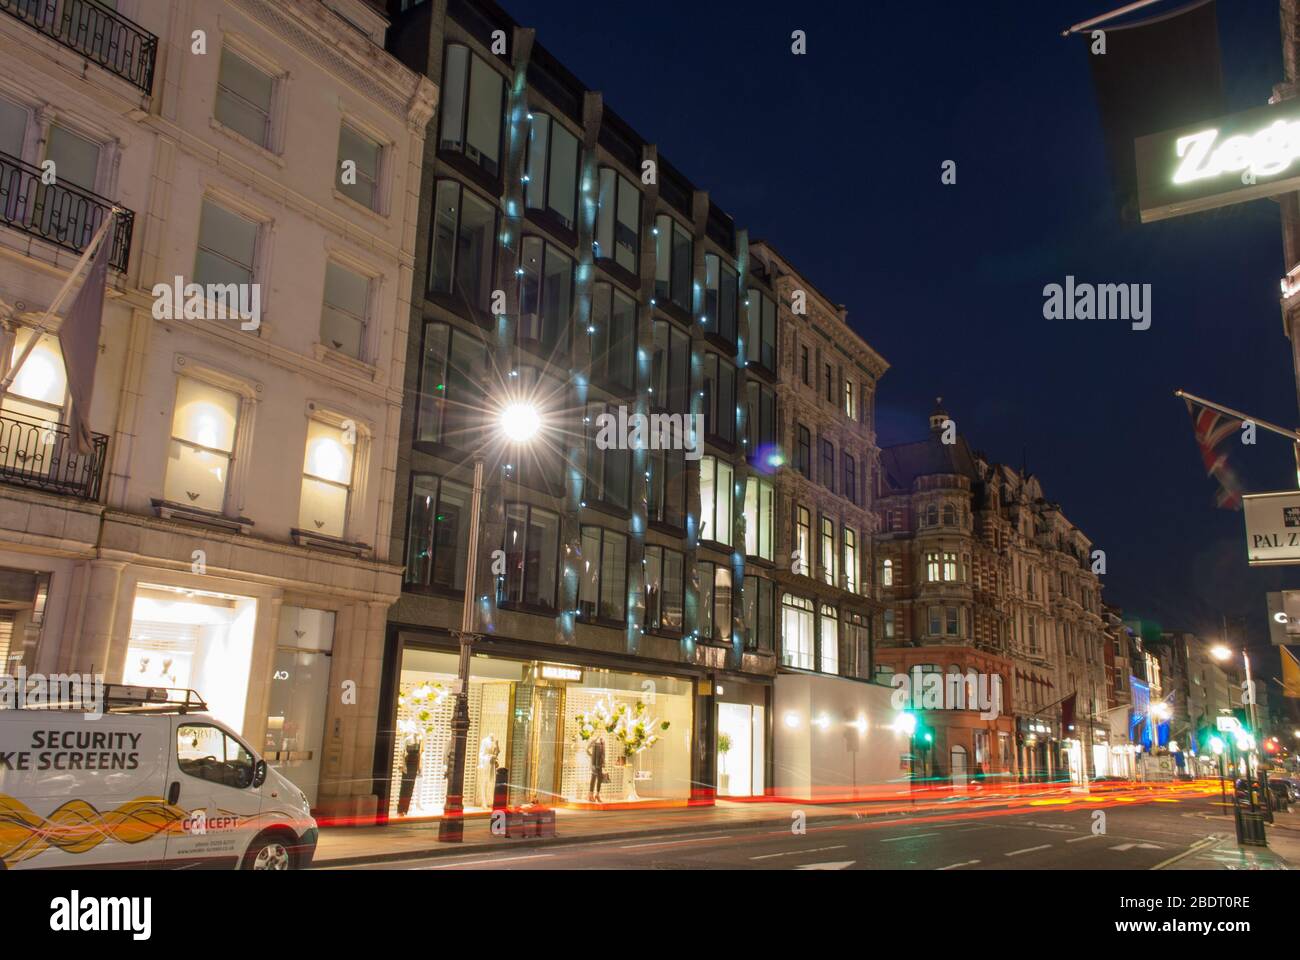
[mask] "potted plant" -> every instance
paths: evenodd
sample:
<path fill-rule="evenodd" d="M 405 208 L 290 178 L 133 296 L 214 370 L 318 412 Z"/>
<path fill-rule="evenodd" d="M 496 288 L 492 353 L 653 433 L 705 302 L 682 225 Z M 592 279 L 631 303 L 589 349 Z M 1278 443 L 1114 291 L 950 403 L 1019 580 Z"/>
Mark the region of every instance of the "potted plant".
<path fill-rule="evenodd" d="M 726 796 L 729 792 L 729 775 L 726 771 L 725 763 L 727 754 L 732 746 L 732 740 L 729 734 L 720 731 L 717 737 L 717 747 L 719 758 L 719 793 Z"/>

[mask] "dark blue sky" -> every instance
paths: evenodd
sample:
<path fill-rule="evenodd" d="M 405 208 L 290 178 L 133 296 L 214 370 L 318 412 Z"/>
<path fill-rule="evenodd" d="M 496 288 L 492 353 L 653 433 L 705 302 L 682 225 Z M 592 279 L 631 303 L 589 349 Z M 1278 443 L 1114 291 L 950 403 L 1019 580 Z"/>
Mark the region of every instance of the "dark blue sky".
<path fill-rule="evenodd" d="M 1264 591 L 1300 581 L 1296 574 L 1247 569 L 1241 514 L 1214 509 L 1214 484 L 1204 476 L 1178 386 L 1284 425 L 1298 422 L 1294 380 L 1276 298 L 1284 266 L 1278 212 L 1271 200 L 1133 229 L 1117 223 L 1084 44 L 1058 35 L 1067 25 L 1119 5 L 1118 0 L 791 4 L 674 2 L 611 4 L 593 18 L 591 4 L 574 0 L 503 0 L 505 8 L 578 76 L 755 237 L 770 240 L 830 297 L 848 305 L 851 325 L 893 365 L 880 386 L 876 420 L 882 444 L 920 437 L 937 394 L 974 447 L 1018 466 L 1022 457 L 1069 518 L 1107 552 L 1106 599 L 1171 628 L 1216 632 L 1221 614 L 1247 619 L 1253 638 L 1266 642 Z M 1228 104 L 1232 111 L 1264 103 L 1282 72 L 1276 0 L 1227 0 L 1218 4 Z M 1152 284 L 1152 328 L 1136 333 L 1123 321 L 1045 321 L 1042 289 L 1068 275 L 1094 282 Z M 1261 433 L 1257 447 L 1241 447 L 1237 466 L 1251 492 L 1294 487 L 1293 457 L 1285 441 Z M 793 29 L 807 32 L 808 55 L 789 52 Z M 957 162 L 957 185 L 940 184 L 940 164 Z"/>

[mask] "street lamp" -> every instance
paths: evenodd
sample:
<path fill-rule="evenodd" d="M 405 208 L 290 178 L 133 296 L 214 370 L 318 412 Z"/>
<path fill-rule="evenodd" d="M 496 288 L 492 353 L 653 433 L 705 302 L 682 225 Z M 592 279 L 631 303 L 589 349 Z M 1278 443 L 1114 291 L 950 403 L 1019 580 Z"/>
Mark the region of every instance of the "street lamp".
<path fill-rule="evenodd" d="M 475 596 L 482 502 L 485 448 L 493 440 L 494 432 L 489 432 L 486 439 L 475 448 L 472 497 L 470 511 L 471 520 L 461 626 L 458 636 L 459 652 L 458 688 L 452 722 L 452 752 L 449 761 L 447 796 L 437 838 L 444 842 L 461 842 L 463 838 L 463 798 L 469 718 L 468 713 L 469 678 L 472 647 L 478 635 L 475 631 Z M 541 432 L 542 418 L 536 404 L 522 400 L 515 400 L 504 405 L 497 415 L 495 427 L 507 442 L 516 445 L 527 445 Z"/>

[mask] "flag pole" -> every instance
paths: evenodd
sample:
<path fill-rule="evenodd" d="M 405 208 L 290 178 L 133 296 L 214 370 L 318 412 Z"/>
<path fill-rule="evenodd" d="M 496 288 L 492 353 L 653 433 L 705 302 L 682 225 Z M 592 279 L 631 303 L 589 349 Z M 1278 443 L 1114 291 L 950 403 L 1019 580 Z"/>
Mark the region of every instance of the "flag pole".
<path fill-rule="evenodd" d="M 0 399 L 6 394 L 23 365 L 34 350 L 42 336 L 49 332 L 47 324 L 50 319 L 59 308 L 84 268 L 106 237 L 121 209 L 114 205 L 101 225 L 42 317 L 32 328 L 32 333 L 22 352 L 0 381 Z"/>
<path fill-rule="evenodd" d="M 1243 421 L 1248 421 L 1264 429 L 1286 437 L 1294 443 L 1300 443 L 1300 432 L 1292 431 L 1236 410 L 1213 402 L 1189 393 L 1180 389 L 1173 392 L 1176 396 Z"/>
<path fill-rule="evenodd" d="M 1062 37 L 1068 37 L 1074 33 L 1083 31 L 1091 27 L 1161 1 L 1162 0 L 1138 0 L 1123 7 L 1110 12 L 1076 24 L 1061 33 Z"/>

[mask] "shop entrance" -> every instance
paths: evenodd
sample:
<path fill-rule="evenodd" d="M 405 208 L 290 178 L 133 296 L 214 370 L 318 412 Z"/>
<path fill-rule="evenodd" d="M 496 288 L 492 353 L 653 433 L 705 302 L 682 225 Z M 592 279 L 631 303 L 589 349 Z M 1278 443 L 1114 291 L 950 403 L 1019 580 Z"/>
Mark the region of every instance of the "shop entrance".
<path fill-rule="evenodd" d="M 758 796 L 764 793 L 765 752 L 764 747 L 765 711 L 762 706 L 735 703 L 719 702 L 717 706 L 717 791 L 719 796 Z"/>

